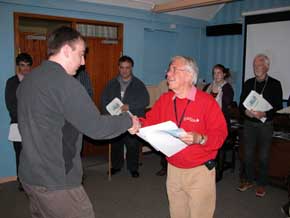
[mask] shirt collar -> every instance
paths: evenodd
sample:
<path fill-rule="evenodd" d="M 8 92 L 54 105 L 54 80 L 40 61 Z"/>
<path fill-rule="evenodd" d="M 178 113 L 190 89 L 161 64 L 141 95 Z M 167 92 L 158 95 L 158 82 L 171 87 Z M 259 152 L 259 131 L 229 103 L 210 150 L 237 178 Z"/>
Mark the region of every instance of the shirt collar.
<path fill-rule="evenodd" d="M 192 86 L 192 87 L 188 94 L 186 98 L 187 99 L 191 101 L 194 101 L 195 99 L 196 94 L 197 90 L 198 89 L 194 86 Z M 172 99 L 173 101 L 176 97 L 176 96 L 175 94 Z"/>

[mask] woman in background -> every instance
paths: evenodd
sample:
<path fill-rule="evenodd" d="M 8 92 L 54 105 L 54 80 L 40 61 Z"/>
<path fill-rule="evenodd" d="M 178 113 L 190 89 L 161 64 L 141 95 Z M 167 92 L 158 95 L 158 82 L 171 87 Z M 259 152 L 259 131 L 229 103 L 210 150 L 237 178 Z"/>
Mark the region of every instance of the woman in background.
<path fill-rule="evenodd" d="M 227 82 L 227 80 L 230 76 L 230 74 L 229 69 L 220 64 L 216 64 L 213 68 L 212 72 L 213 78 L 213 82 L 206 85 L 203 89 L 206 92 L 211 94 L 216 100 L 220 106 L 223 112 L 227 122 L 228 128 L 229 130 L 230 125 L 229 108 L 233 101 L 234 93 L 232 86 Z"/>
<path fill-rule="evenodd" d="M 202 90 L 210 94 L 215 98 L 222 110 L 226 120 L 227 124 L 228 131 L 230 134 L 230 105 L 231 107 L 233 101 L 234 93 L 232 86 L 227 81 L 227 80 L 230 76 L 230 74 L 229 69 L 220 64 L 216 64 L 213 68 L 212 72 L 213 78 L 213 82 L 206 85 Z M 223 169 L 224 153 L 220 152 L 219 152 L 216 159 L 217 160 L 216 175 L 216 179 L 218 182 L 221 178 L 222 180 Z M 221 148 L 220 151 L 222 150 Z"/>

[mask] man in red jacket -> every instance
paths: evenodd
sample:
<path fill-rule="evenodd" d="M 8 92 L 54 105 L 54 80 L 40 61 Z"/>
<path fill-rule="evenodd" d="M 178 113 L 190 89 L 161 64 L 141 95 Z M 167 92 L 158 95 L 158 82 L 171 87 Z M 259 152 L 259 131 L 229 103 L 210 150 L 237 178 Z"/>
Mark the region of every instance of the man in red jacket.
<path fill-rule="evenodd" d="M 178 127 L 183 128 L 187 133 L 179 138 L 189 146 L 172 156 L 167 158 L 168 164 L 167 190 L 169 202 L 171 218 L 190 218 L 197 217 L 208 218 L 213 217 L 215 206 L 216 197 L 214 160 L 218 150 L 223 143 L 227 135 L 227 128 L 225 120 L 220 108 L 213 97 L 199 90 L 193 84 L 197 82 L 198 68 L 196 62 L 190 58 L 182 56 L 177 56 L 172 58 L 167 74 L 167 80 L 170 91 L 162 95 L 147 114 L 145 118 L 140 118 L 142 126 L 152 125 L 170 120 L 176 123 Z"/>

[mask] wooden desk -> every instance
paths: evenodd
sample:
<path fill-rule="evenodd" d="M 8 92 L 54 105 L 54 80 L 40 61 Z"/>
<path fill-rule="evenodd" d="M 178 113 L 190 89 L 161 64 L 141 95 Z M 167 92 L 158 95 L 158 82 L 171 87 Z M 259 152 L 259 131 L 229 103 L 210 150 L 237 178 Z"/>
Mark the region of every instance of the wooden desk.
<path fill-rule="evenodd" d="M 288 193 L 290 198 L 290 140 L 282 139 L 273 137 L 273 141 L 270 150 L 270 155 L 268 173 L 270 177 L 270 182 L 272 183 L 278 181 L 284 187 L 288 189 Z M 274 131 L 290 132 L 290 115 L 284 114 L 275 114 L 273 121 Z M 240 175 L 241 181 L 244 177 L 243 160 L 243 142 L 242 133 L 243 129 L 241 125 L 237 125 L 233 130 L 235 130 L 239 140 L 238 141 L 239 148 L 238 150 L 240 161 L 241 159 Z M 231 112 L 231 118 L 237 121 L 234 123 L 240 123 L 240 118 L 239 111 L 237 107 L 233 107 L 230 112 Z"/>
<path fill-rule="evenodd" d="M 273 142 L 271 146 L 270 154 L 269 167 L 269 176 L 274 177 L 284 178 L 290 175 L 290 141 L 288 140 L 273 138 Z"/>
<path fill-rule="evenodd" d="M 270 178 L 270 183 L 273 184 L 280 186 L 284 188 L 288 189 L 288 193 L 290 196 L 290 140 L 282 139 L 273 137 L 273 141 L 270 150 L 270 152 L 268 174 Z M 241 143 L 239 149 L 239 155 L 241 162 L 240 174 L 241 180 L 244 178 L 243 159 L 243 143 Z M 258 150 L 258 145 L 257 148 Z"/>

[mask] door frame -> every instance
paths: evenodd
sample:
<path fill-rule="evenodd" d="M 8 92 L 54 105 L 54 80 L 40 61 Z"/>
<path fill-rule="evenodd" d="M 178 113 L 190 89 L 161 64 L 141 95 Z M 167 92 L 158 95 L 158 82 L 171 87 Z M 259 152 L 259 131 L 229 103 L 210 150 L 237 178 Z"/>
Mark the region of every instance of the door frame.
<path fill-rule="evenodd" d="M 123 51 L 123 24 L 121 23 L 103 21 L 91 20 L 87 19 L 83 19 L 68 17 L 54 16 L 30 13 L 14 12 L 14 31 L 15 35 L 14 37 L 15 53 L 14 51 L 15 58 L 20 52 L 20 42 L 19 25 L 19 21 L 22 17 L 36 19 L 41 19 L 58 21 L 62 21 L 71 22 L 71 26 L 75 29 L 77 23 L 86 24 L 102 25 L 105 26 L 117 27 L 117 39 L 121 46 L 122 53 Z"/>
<path fill-rule="evenodd" d="M 54 16 L 37 14 L 26 13 L 14 12 L 14 34 L 15 32 L 14 38 L 15 52 L 14 50 L 15 58 L 20 52 L 20 36 L 19 21 L 23 18 L 31 18 L 36 20 L 39 19 L 58 21 L 63 21 L 71 23 L 71 27 L 75 29 L 77 24 L 85 24 L 100 25 L 104 26 L 117 27 L 117 39 L 118 43 L 120 46 L 121 53 L 123 53 L 123 24 L 121 23 L 102 21 L 83 19 L 67 17 Z M 87 149 L 86 147 L 87 152 L 86 156 L 95 155 L 96 153 L 103 154 L 108 154 L 108 145 L 107 147 L 108 142 L 101 142 L 97 143 L 100 145 L 102 144 L 106 146 L 90 146 L 90 144 L 95 143 L 86 140 Z M 100 38 L 103 39 L 105 38 Z"/>

